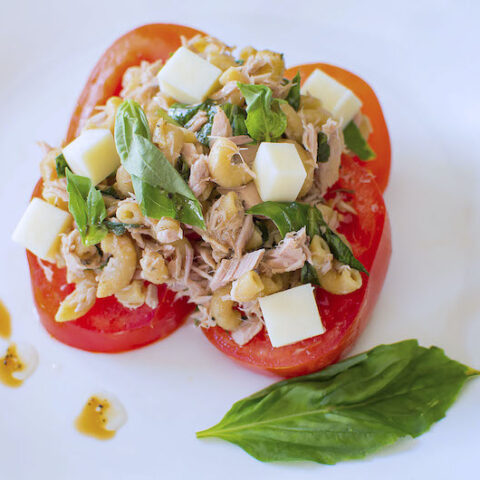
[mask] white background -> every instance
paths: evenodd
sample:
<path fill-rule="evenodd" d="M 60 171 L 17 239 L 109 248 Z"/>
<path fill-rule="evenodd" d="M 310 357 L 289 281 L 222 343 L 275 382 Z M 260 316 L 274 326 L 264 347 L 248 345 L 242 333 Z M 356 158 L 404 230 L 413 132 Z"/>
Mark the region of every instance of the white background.
<path fill-rule="evenodd" d="M 7 479 L 189 479 L 296 478 L 362 479 L 475 478 L 478 474 L 480 380 L 470 382 L 446 417 L 421 438 L 402 442 L 372 457 L 331 467 L 313 464 L 261 464 L 235 446 L 219 441 L 196 441 L 194 431 L 214 425 L 233 402 L 272 382 L 270 378 L 241 369 L 219 353 L 189 324 L 164 341 L 135 352 L 111 356 L 90 354 L 69 348 L 51 339 L 40 327 L 32 304 L 24 251 L 10 242 L 10 235 L 27 202 L 38 175 L 40 153 L 34 142 L 42 139 L 57 145 L 63 137 L 74 102 L 97 58 L 114 39 L 137 25 L 153 22 L 175 22 L 195 26 L 232 44 L 271 48 L 283 52 L 288 64 L 317 61 L 334 63 L 358 73 L 374 87 L 384 108 L 393 145 L 393 170 L 386 198 L 392 220 L 394 253 L 382 296 L 371 320 L 354 351 L 407 338 L 418 338 L 423 345 L 441 345 L 450 356 L 480 369 L 480 271 L 479 125 L 479 3 L 462 1 L 259 1 L 243 0 L 235 2 L 190 1 L 3 1 L 0 18 L 0 142 L 2 223 L 0 229 L 0 296 L 13 313 L 13 340 L 31 341 L 41 354 L 38 371 L 18 391 L 0 386 L 0 477 Z M 125 405 L 130 419 L 112 441 L 102 443 L 78 434 L 71 424 L 88 396 L 97 389 L 113 391 Z"/>

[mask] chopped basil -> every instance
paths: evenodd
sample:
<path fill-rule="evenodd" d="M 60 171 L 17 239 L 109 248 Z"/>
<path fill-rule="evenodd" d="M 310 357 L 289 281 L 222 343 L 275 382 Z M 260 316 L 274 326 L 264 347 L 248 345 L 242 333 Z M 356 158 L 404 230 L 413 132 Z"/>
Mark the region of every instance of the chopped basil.
<path fill-rule="evenodd" d="M 177 170 L 187 184 L 190 176 L 190 168 L 188 164 L 181 155 L 177 161 L 176 168 Z"/>
<path fill-rule="evenodd" d="M 248 131 L 246 126 L 245 121 L 247 115 L 244 109 L 236 105 L 230 103 L 226 103 L 221 105 L 221 107 L 224 111 L 229 120 L 230 124 L 232 128 L 232 132 L 233 136 L 247 135 Z"/>
<path fill-rule="evenodd" d="M 300 89 L 301 79 L 300 74 L 298 71 L 292 81 L 292 85 L 287 95 L 286 100 L 297 112 L 300 106 Z"/>
<path fill-rule="evenodd" d="M 68 165 L 64 156 L 62 152 L 55 158 L 55 162 L 56 170 L 58 178 L 62 178 L 66 176 L 65 171 L 68 167 Z"/>
<path fill-rule="evenodd" d="M 374 159 L 377 156 L 368 143 L 362 135 L 359 129 L 353 120 L 343 129 L 345 144 L 349 150 L 353 152 L 361 160 L 366 161 Z"/>
<path fill-rule="evenodd" d="M 150 132 L 147 119 L 141 107 L 135 102 L 131 100 L 126 100 L 118 107 L 115 124 L 115 141 L 122 164 L 131 176 L 136 198 L 146 216 L 158 219 L 165 216 L 177 219 L 190 225 L 205 228 L 201 205 L 180 174 L 168 161 L 162 152 L 150 141 Z"/>
<path fill-rule="evenodd" d="M 247 103 L 247 117 L 245 121 L 249 136 L 257 142 L 267 141 L 268 142 L 277 140 L 285 131 L 287 124 L 286 116 L 282 111 L 279 106 L 284 100 L 273 98 L 272 90 L 268 87 L 264 85 L 257 85 L 243 84 L 238 82 L 237 84 Z"/>
<path fill-rule="evenodd" d="M 106 216 L 106 207 L 101 193 L 93 185 L 89 178 L 73 174 L 68 168 L 65 171 L 67 179 L 67 191 L 69 195 L 68 207 L 70 212 L 75 220 L 83 242 L 86 245 L 95 245 L 103 239 L 107 233 L 107 229 L 102 223 Z"/>
<path fill-rule="evenodd" d="M 467 379 L 479 375 L 479 372 L 449 358 L 437 347 L 423 348 L 414 340 L 407 340 L 395 344 L 379 346 L 365 353 L 349 358 L 315 373 L 279 382 L 235 403 L 220 422 L 212 428 L 197 433 L 198 438 L 217 437 L 238 445 L 251 455 L 261 461 L 312 461 L 327 464 L 334 464 L 341 461 L 362 458 L 406 436 L 417 437 L 427 431 L 434 423 L 443 418 Z"/>
<path fill-rule="evenodd" d="M 357 260 L 350 249 L 342 240 L 328 225 L 325 221 L 320 211 L 315 207 L 309 205 L 296 202 L 273 202 L 269 201 L 254 206 L 247 211 L 248 214 L 265 216 L 273 221 L 277 227 L 282 237 L 291 232 L 295 232 L 306 226 L 307 233 L 312 239 L 314 235 L 319 235 L 325 240 L 329 247 L 334 258 L 340 262 L 367 274 L 368 272 L 361 262 Z"/>
<path fill-rule="evenodd" d="M 311 263 L 307 262 L 306 261 L 301 270 L 301 282 L 304 284 L 320 285 L 319 280 L 316 269 L 315 268 Z"/>
<path fill-rule="evenodd" d="M 318 135 L 318 141 L 317 158 L 317 162 L 324 163 L 325 163 L 329 160 L 330 154 L 330 147 L 328 143 L 328 136 L 323 132 L 319 132 Z"/>
<path fill-rule="evenodd" d="M 129 224 L 118 222 L 104 220 L 103 224 L 108 230 L 112 231 L 115 235 L 120 236 L 126 233 L 128 227 L 129 228 L 139 228 L 142 226 L 138 224 Z"/>

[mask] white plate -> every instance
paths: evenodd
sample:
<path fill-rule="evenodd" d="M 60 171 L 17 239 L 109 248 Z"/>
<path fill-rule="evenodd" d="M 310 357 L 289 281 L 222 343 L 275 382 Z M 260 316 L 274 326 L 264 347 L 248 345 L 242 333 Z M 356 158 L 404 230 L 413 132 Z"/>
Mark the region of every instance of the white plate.
<path fill-rule="evenodd" d="M 0 146 L 2 223 L 0 241 L 0 296 L 13 315 L 13 339 L 32 342 L 40 352 L 39 370 L 18 390 L 0 387 L 0 470 L 4 479 L 165 478 L 317 478 L 328 473 L 329 478 L 467 478 L 476 471 L 480 426 L 478 411 L 480 380 L 470 382 L 446 417 L 421 438 L 405 441 L 363 461 L 350 462 L 331 467 L 312 464 L 261 464 L 233 445 L 217 441 L 196 441 L 194 431 L 212 426 L 235 401 L 271 383 L 271 378 L 242 369 L 218 353 L 192 325 L 186 325 L 166 340 L 135 352 L 118 355 L 90 354 L 66 347 L 49 337 L 39 325 L 32 303 L 24 252 L 8 239 L 28 200 L 37 177 L 40 153 L 33 142 L 42 138 L 54 144 L 61 142 L 74 102 L 90 69 L 105 47 L 120 34 L 137 25 L 157 20 L 193 24 L 233 44 L 272 47 L 284 52 L 288 64 L 319 60 L 339 64 L 361 75 L 374 86 L 384 107 L 393 144 L 393 171 L 386 197 L 393 229 L 393 258 L 381 299 L 354 352 L 407 338 L 418 338 L 423 345 L 439 345 L 454 358 L 480 369 L 480 326 L 479 181 L 478 141 L 480 105 L 478 91 L 479 65 L 475 48 L 480 39 L 475 19 L 480 15 L 479 7 L 461 8 L 457 3 L 432 1 L 387 7 L 387 2 L 235 2 L 181 2 L 185 9 L 178 11 L 179 2 L 113 2 L 86 1 L 73 4 L 59 0 L 50 2 L 10 2 L 3 7 L 0 22 Z M 71 424 L 91 391 L 110 390 L 124 403 L 130 419 L 113 440 L 102 443 L 78 434 Z"/>

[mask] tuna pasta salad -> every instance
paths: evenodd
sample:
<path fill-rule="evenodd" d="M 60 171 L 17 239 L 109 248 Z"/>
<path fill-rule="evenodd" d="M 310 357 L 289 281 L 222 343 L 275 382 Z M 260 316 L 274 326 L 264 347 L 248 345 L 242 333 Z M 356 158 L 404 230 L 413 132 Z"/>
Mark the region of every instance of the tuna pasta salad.
<path fill-rule="evenodd" d="M 363 100 L 337 76 L 321 66 L 287 71 L 282 53 L 252 48 L 235 49 L 208 35 L 181 35 L 181 43 L 167 55 L 125 66 L 109 96 L 81 119 L 74 134 L 59 148 L 42 143 L 45 154 L 40 164 L 41 181 L 13 237 L 28 249 L 35 298 L 43 322 L 58 339 L 96 352 L 131 349 L 167 335 L 189 317 L 223 353 L 268 370 L 283 369 L 286 376 L 303 371 L 306 362 L 289 354 L 275 361 L 275 352 L 290 348 L 317 359 L 306 370 L 333 362 L 361 328 L 356 323 L 369 294 L 370 274 L 380 286 L 371 288 L 377 296 L 388 264 L 389 240 L 384 240 L 387 221 L 382 198 L 375 181 L 375 151 L 369 140 L 373 125 L 363 108 Z M 105 346 L 115 335 L 126 331 L 139 337 L 111 348 Z M 137 329 L 152 327 L 163 323 L 162 331 L 143 338 Z M 266 356 L 265 347 L 271 353 L 272 365 L 256 357 Z M 380 266 L 376 265 L 377 251 L 386 250 Z M 112 337 L 96 341 L 93 336 L 109 333 Z M 256 345 L 255 355 L 244 349 Z M 69 323 L 77 330 L 66 333 Z"/>

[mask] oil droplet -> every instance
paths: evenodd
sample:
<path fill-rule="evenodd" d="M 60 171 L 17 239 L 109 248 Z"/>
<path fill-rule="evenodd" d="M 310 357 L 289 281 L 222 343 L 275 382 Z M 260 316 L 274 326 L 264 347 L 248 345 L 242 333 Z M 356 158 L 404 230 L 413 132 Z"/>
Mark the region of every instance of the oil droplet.
<path fill-rule="evenodd" d="M 20 359 L 18 355 L 17 349 L 15 344 L 11 344 L 7 349 L 6 353 L 0 360 L 0 380 L 6 385 L 12 387 L 18 387 L 23 384 L 23 380 L 16 378 L 13 374 L 17 372 L 21 372 L 25 370 L 25 366 Z"/>
<path fill-rule="evenodd" d="M 24 380 L 30 376 L 36 368 L 38 364 L 38 355 L 34 347 L 28 344 L 19 344 L 18 346 L 12 342 L 8 347 L 4 356 L 0 358 L 0 381 L 4 384 L 11 387 L 18 387 L 23 384 Z"/>
<path fill-rule="evenodd" d="M 11 322 L 10 315 L 6 307 L 0 299 L 0 337 L 2 337 L 6 339 L 10 338 L 11 334 Z"/>
<path fill-rule="evenodd" d="M 113 438 L 117 430 L 126 422 L 126 413 L 122 405 L 117 399 L 110 395 L 92 395 L 87 402 L 79 415 L 75 421 L 75 427 L 81 433 L 95 438 L 101 440 L 105 440 Z"/>

